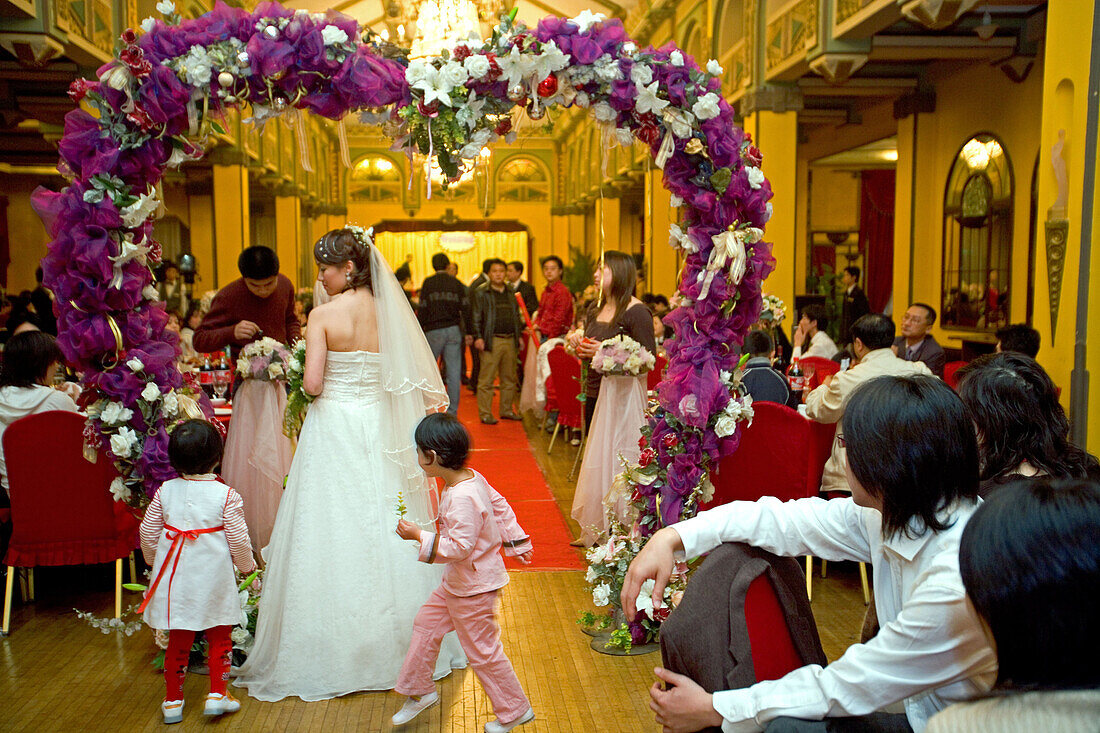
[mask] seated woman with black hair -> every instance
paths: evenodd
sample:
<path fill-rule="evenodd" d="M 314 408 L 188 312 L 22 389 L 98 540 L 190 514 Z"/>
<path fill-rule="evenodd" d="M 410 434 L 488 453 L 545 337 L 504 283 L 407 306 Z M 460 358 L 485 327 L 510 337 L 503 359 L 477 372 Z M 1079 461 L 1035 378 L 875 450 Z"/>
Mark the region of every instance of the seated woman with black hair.
<path fill-rule="evenodd" d="M 966 592 L 996 649 L 999 667 L 992 693 L 975 701 L 955 705 L 934 717 L 927 728 L 928 733 L 949 733 L 990 729 L 1006 733 L 1094 733 L 1100 726 L 1100 636 L 1093 632 L 1100 615 L 1100 545 L 1095 540 L 1100 521 L 1100 485 L 1090 482 L 1042 478 L 1029 481 L 1015 481 L 1001 488 L 976 511 L 961 536 L 959 565 Z"/>
<path fill-rule="evenodd" d="M 78 411 L 77 405 L 70 396 L 51 386 L 63 358 L 62 354 L 54 337 L 42 331 L 31 331 L 13 335 L 7 343 L 3 353 L 3 360 L 0 366 L 0 483 L 6 496 L 8 489 L 6 466 L 2 445 L 3 432 L 16 420 L 29 415 L 53 410 Z"/>
<path fill-rule="evenodd" d="M 657 721 L 667 731 L 694 731 L 716 725 L 727 731 L 883 731 L 922 731 L 930 717 L 954 701 L 970 698 L 989 689 L 996 671 L 995 656 L 967 602 L 958 569 L 958 542 L 967 521 L 978 506 L 977 446 L 974 431 L 960 398 L 940 380 L 930 376 L 882 376 L 855 389 L 838 430 L 853 497 L 826 501 L 814 497 L 783 503 L 772 497 L 720 506 L 655 533 L 629 567 L 621 596 L 627 618 L 634 618 L 637 593 L 647 579 L 655 579 L 652 597 L 660 600 L 678 555 L 694 558 L 727 542 L 743 542 L 787 558 L 810 554 L 826 559 L 871 562 L 875 571 L 875 598 L 882 630 L 869 642 L 852 646 L 833 664 L 802 666 L 778 680 L 759 682 L 741 690 L 706 690 L 687 676 L 657 669 L 660 682 L 650 690 Z M 686 594 L 700 593 L 729 598 L 729 590 L 688 584 Z M 701 654 L 708 643 L 706 627 L 696 628 Z M 905 714 L 880 712 L 902 701 Z"/>
<path fill-rule="evenodd" d="M 981 465 L 979 494 L 985 499 L 1000 486 L 1022 477 L 1045 475 L 1057 478 L 1100 479 L 1100 465 L 1095 458 L 1069 441 L 1069 422 L 1059 401 L 1055 385 L 1040 365 L 1024 353 L 1006 352 L 981 356 L 958 371 L 958 393 L 969 411 L 977 431 Z"/>

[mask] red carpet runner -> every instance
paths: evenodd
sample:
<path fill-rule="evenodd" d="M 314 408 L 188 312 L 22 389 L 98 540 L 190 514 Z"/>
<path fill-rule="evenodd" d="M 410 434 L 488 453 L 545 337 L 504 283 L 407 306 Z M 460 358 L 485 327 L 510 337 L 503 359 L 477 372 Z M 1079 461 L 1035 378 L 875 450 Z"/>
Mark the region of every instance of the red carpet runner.
<path fill-rule="evenodd" d="M 502 420 L 497 425 L 484 425 L 479 420 L 475 397 L 463 386 L 458 415 L 473 437 L 473 448 L 469 465 L 483 475 L 491 485 L 509 501 L 521 525 L 532 538 L 534 549 L 533 564 L 525 566 L 506 556 L 508 570 L 571 570 L 585 567 L 574 548 L 570 547 L 571 533 L 533 456 L 521 422 Z"/>

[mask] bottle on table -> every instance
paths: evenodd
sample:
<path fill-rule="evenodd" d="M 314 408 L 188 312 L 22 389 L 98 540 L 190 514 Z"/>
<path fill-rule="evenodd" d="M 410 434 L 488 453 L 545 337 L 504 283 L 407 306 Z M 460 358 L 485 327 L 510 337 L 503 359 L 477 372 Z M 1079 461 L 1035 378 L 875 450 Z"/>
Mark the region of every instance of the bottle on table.
<path fill-rule="evenodd" d="M 202 363 L 199 368 L 199 382 L 200 386 L 207 395 L 212 398 L 214 396 L 213 387 L 214 376 L 213 367 L 209 354 L 204 354 Z"/>
<path fill-rule="evenodd" d="M 790 390 L 800 404 L 806 385 L 806 379 L 805 374 L 800 365 L 798 357 L 793 357 L 787 376 Z"/>

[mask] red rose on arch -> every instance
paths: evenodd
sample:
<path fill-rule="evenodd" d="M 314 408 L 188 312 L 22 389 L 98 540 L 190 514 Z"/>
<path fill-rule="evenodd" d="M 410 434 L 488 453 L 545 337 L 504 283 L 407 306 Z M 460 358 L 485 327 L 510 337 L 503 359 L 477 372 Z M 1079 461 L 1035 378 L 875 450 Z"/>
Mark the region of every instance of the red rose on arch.
<path fill-rule="evenodd" d="M 75 103 L 79 103 L 91 89 L 92 83 L 83 78 L 78 78 L 72 82 L 67 93 Z"/>
<path fill-rule="evenodd" d="M 132 28 L 128 28 L 122 32 L 121 37 L 122 42 L 128 46 L 135 44 L 137 40 L 136 32 Z"/>
<path fill-rule="evenodd" d="M 455 61 L 461 63 L 467 58 L 472 55 L 472 51 L 468 46 L 463 44 L 454 48 L 452 56 Z"/>
<path fill-rule="evenodd" d="M 666 449 L 671 449 L 676 447 L 679 443 L 679 437 L 674 433 L 668 433 L 663 437 L 662 442 Z"/>
<path fill-rule="evenodd" d="M 509 117 L 500 121 L 495 128 L 494 131 L 498 136 L 503 136 L 509 133 L 512 128 L 512 119 Z"/>
<path fill-rule="evenodd" d="M 651 464 L 656 456 L 656 452 L 651 448 L 647 448 L 642 451 L 639 457 L 639 465 L 644 468 Z"/>
<path fill-rule="evenodd" d="M 647 439 L 644 435 L 639 438 L 638 443 L 639 449 L 645 449 L 648 443 Z"/>
<path fill-rule="evenodd" d="M 667 620 L 671 612 L 667 605 L 663 605 L 659 608 L 654 608 L 653 613 L 653 619 L 658 622 L 662 623 Z"/>

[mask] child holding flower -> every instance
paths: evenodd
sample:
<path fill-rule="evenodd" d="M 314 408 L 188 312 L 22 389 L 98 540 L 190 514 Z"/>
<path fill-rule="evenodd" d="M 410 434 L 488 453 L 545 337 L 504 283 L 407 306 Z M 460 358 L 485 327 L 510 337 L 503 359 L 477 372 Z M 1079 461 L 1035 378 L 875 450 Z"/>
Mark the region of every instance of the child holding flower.
<path fill-rule="evenodd" d="M 402 538 L 419 542 L 419 560 L 429 563 L 446 563 L 442 583 L 422 606 L 415 619 L 411 644 L 394 691 L 409 696 L 401 710 L 391 718 L 394 726 L 403 725 L 440 700 L 431 677 L 443 636 L 454 630 L 498 717 L 484 726 L 487 733 L 504 733 L 533 719 L 534 713 L 500 641 L 500 630 L 493 611 L 501 588 L 509 581 L 499 549 L 527 564 L 531 561 L 532 547 L 506 500 L 478 473 L 464 466 L 471 445 L 467 431 L 456 418 L 446 413 L 434 413 L 421 420 L 415 432 L 419 463 L 429 478 L 443 478 L 444 489 L 439 508 L 439 533 L 429 532 L 404 519 L 399 520 L 397 531 Z"/>
<path fill-rule="evenodd" d="M 152 564 L 152 581 L 140 609 L 151 628 L 169 631 L 164 668 L 166 695 L 161 707 L 165 724 L 182 722 L 183 711 L 183 685 L 189 654 L 197 630 L 204 632 L 208 642 L 210 689 L 204 705 L 204 715 L 213 716 L 239 711 L 240 703 L 226 692 L 232 645 L 230 630 L 240 620 L 241 610 L 233 567 L 248 575 L 256 569 L 243 512 L 243 501 L 236 491 L 217 480 L 214 472 L 222 457 L 222 441 L 215 427 L 204 420 L 186 420 L 173 430 L 168 444 L 169 461 L 181 477 L 165 482 L 156 493 L 140 526 L 141 547 L 146 560 Z"/>

